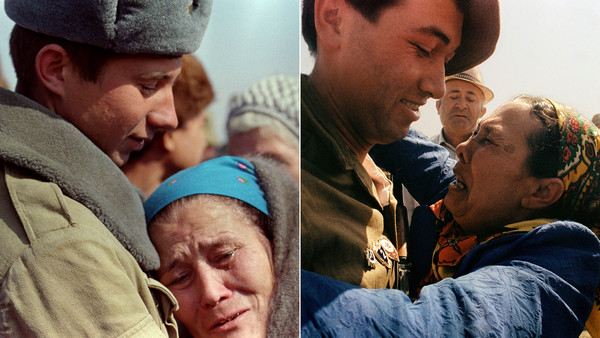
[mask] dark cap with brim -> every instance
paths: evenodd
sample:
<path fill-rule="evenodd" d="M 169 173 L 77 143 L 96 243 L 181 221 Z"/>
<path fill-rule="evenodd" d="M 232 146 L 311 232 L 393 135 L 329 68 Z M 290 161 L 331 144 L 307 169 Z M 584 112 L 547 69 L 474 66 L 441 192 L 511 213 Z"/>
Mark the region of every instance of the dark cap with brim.
<path fill-rule="evenodd" d="M 212 5 L 212 0 L 84 0 L 5 0 L 5 12 L 18 25 L 33 31 L 75 42 L 87 44 L 125 54 L 142 54 L 181 55 L 191 53 L 198 49 L 208 23 Z"/>
<path fill-rule="evenodd" d="M 461 43 L 456 51 L 455 55 L 446 66 L 446 75 L 456 74 L 474 67 L 486 60 L 492 55 L 496 47 L 500 32 L 500 23 L 499 4 L 498 0 L 471 0 L 465 7 Z"/>

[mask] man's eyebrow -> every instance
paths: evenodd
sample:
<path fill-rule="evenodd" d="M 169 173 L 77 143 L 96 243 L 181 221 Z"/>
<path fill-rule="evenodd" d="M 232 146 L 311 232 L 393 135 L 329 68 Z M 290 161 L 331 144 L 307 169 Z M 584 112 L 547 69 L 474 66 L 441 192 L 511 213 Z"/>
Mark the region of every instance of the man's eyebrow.
<path fill-rule="evenodd" d="M 438 28 L 434 26 L 429 26 L 425 27 L 422 27 L 417 30 L 418 32 L 423 34 L 432 35 L 439 38 L 444 44 L 448 45 L 450 42 L 450 38 L 445 34 Z"/>
<path fill-rule="evenodd" d="M 146 73 L 140 75 L 140 79 L 141 78 L 145 80 L 159 80 L 168 79 L 172 78 L 172 74 L 171 76 L 170 74 L 158 71 L 154 72 Z"/>

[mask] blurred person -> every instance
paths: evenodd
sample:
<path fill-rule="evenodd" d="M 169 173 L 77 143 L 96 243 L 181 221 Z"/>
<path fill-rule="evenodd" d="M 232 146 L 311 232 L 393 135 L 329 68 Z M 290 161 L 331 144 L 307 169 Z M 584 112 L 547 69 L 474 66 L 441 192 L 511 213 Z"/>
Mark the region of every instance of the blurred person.
<path fill-rule="evenodd" d="M 218 157 L 223 146 L 222 142 L 219 139 L 215 133 L 214 126 L 215 128 L 213 114 L 209 109 L 205 113 L 205 119 L 204 130 L 205 138 L 207 142 L 207 146 L 204 152 L 202 162 Z"/>
<path fill-rule="evenodd" d="M 447 197 L 431 206 L 419 206 L 411 227 L 410 247 L 414 274 L 419 274 L 425 285 L 413 303 L 405 293 L 394 290 L 366 290 L 309 272 L 302 272 L 302 335 L 345 336 L 381 335 L 386 336 L 539 336 L 576 337 L 581 333 L 588 316 L 599 313 L 594 295 L 600 276 L 600 202 L 600 170 L 600 131 L 572 108 L 548 99 L 521 96 L 482 119 L 472 136 L 456 148 L 459 160 L 454 169 L 456 181 L 450 185 Z M 402 144 L 407 150 L 419 144 Z"/>
<path fill-rule="evenodd" d="M 600 127 L 600 114 L 595 114 L 592 119 L 592 122 L 598 127 Z"/>
<path fill-rule="evenodd" d="M 157 272 L 158 278 L 173 292 L 180 305 L 174 316 L 195 337 L 229 336 L 234 337 L 298 337 L 299 299 L 298 186 L 273 160 L 254 156 L 245 158 L 226 156 L 207 161 L 178 173 L 165 181 L 144 203 L 150 236 L 160 255 L 161 265 Z"/>
<path fill-rule="evenodd" d="M 6 14 L 15 22 L 10 39 L 10 51 L 17 77 L 16 93 L 0 89 L 0 153 L 1 163 L 0 262 L 0 291 L 1 335 L 17 337 L 123 336 L 134 337 L 178 336 L 172 312 L 176 305 L 169 290 L 145 272 L 158 268 L 160 261 L 147 233 L 142 203 L 138 195 L 119 168 L 159 130 L 174 128 L 177 124 L 173 100 L 172 87 L 181 70 L 181 55 L 191 53 L 198 48 L 207 25 L 212 3 L 208 1 L 172 1 L 168 8 L 156 1 L 58 1 L 4 0 Z"/>
<path fill-rule="evenodd" d="M 8 84 L 5 79 L 3 75 L 3 73 L 1 67 L 0 68 L 0 87 L 8 89 Z"/>
<path fill-rule="evenodd" d="M 299 86 L 297 76 L 275 75 L 263 79 L 252 85 L 244 91 L 232 97 L 230 105 L 230 111 L 227 123 L 228 143 L 226 147 L 226 153 L 231 155 L 258 154 L 275 159 L 283 165 L 292 178 L 299 181 L 299 109 L 298 105 L 299 97 Z"/>
<path fill-rule="evenodd" d="M 205 158 L 205 153 L 209 147 L 205 132 L 205 109 L 212 101 L 214 97 L 213 89 L 205 70 L 199 60 L 191 54 L 183 55 L 181 74 L 173 86 L 173 96 L 178 123 L 177 128 L 156 133 L 153 139 L 145 144 L 141 151 L 132 153 L 130 160 L 121 168 L 132 184 L 139 188 L 147 196 L 151 194 L 166 178 L 183 169 L 199 164 Z"/>
<path fill-rule="evenodd" d="M 391 192 L 392 183 L 388 175 L 375 164 L 367 152 L 376 144 L 385 144 L 401 139 L 408 133 L 410 124 L 419 119 L 419 108 L 430 98 L 441 98 L 445 92 L 444 77 L 473 67 L 487 59 L 494 51 L 499 35 L 499 1 L 474 1 L 420 0 L 369 2 L 353 0 L 303 0 L 302 32 L 310 51 L 316 58 L 311 75 L 301 75 L 302 144 L 301 149 L 301 240 L 302 268 L 367 288 L 407 288 L 406 241 L 406 214 Z M 447 175 L 427 184 L 437 186 L 451 176 Z"/>

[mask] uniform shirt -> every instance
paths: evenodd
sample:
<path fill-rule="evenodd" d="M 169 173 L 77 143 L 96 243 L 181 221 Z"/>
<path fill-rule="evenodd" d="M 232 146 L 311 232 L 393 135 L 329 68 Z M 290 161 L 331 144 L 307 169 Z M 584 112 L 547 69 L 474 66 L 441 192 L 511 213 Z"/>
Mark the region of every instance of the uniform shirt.
<path fill-rule="evenodd" d="M 307 82 L 307 77 L 302 75 L 302 97 L 301 114 L 302 118 L 301 155 L 301 212 L 302 268 L 343 281 L 368 288 L 398 288 L 398 264 L 394 262 L 389 268 L 377 259 L 370 264 L 365 251 L 374 248 L 374 244 L 388 240 L 397 248 L 401 248 L 399 255 L 405 256 L 405 232 L 404 214 L 397 207 L 397 200 L 388 192 L 388 204 L 377 194 L 384 189 L 378 190 L 372 178 L 358 158 L 345 144 L 321 103 L 316 90 Z M 375 166 L 378 176 L 384 172 Z"/>
<path fill-rule="evenodd" d="M 159 267 L 159 258 L 147 234 L 142 205 L 140 199 L 118 167 L 88 139 L 71 124 L 34 102 L 14 93 L 0 89 L 0 178 L 0 315 L 0 336 L 21 337 L 45 336 L 52 337 L 86 336 L 95 337 L 177 337 L 177 328 L 172 311 L 177 307 L 175 299 L 166 287 L 148 276 L 145 271 Z"/>

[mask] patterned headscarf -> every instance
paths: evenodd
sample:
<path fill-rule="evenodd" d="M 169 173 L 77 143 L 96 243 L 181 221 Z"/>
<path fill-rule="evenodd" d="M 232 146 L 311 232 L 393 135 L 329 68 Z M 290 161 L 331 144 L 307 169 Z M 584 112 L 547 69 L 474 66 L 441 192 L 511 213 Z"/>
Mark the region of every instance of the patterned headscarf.
<path fill-rule="evenodd" d="M 572 108 L 548 99 L 557 111 L 560 134 L 560 161 L 558 177 L 562 179 L 564 184 L 564 191 L 558 203 L 566 213 L 565 218 L 574 220 L 584 224 L 593 230 L 597 236 L 600 235 L 600 132 L 596 126 Z"/>
<path fill-rule="evenodd" d="M 548 99 L 553 105 L 557 111 L 560 134 L 560 166 L 558 177 L 562 179 L 565 187 L 563 194 L 558 202 L 561 207 L 566 213 L 566 217 L 582 223 L 591 229 L 600 238 L 600 132 L 597 127 L 580 114 L 576 112 L 572 108 Z M 594 337 L 600 336 L 600 283 L 596 290 L 593 309 L 586 323 L 586 327 L 589 333 Z"/>
<path fill-rule="evenodd" d="M 547 99 L 554 107 L 557 113 L 559 133 L 559 148 L 556 156 L 560 156 L 557 176 L 564 181 L 564 191 L 557 203 L 562 209 L 559 219 L 570 219 L 581 223 L 591 229 L 600 238 L 600 130 L 582 115 L 570 107 Z M 432 269 L 427 276 L 420 281 L 418 288 L 453 275 L 463 258 L 473 248 L 495 238 L 514 232 L 525 232 L 541 224 L 537 222 L 523 222 L 514 224 L 509 228 L 505 227 L 504 231 L 485 238 L 480 238 L 474 235 L 466 235 L 462 229 L 455 221 L 442 200 L 430 207 L 436 216 L 439 234 L 432 262 Z M 600 291 L 597 295 L 597 305 L 600 305 Z M 598 325 L 600 332 L 600 321 Z"/>

